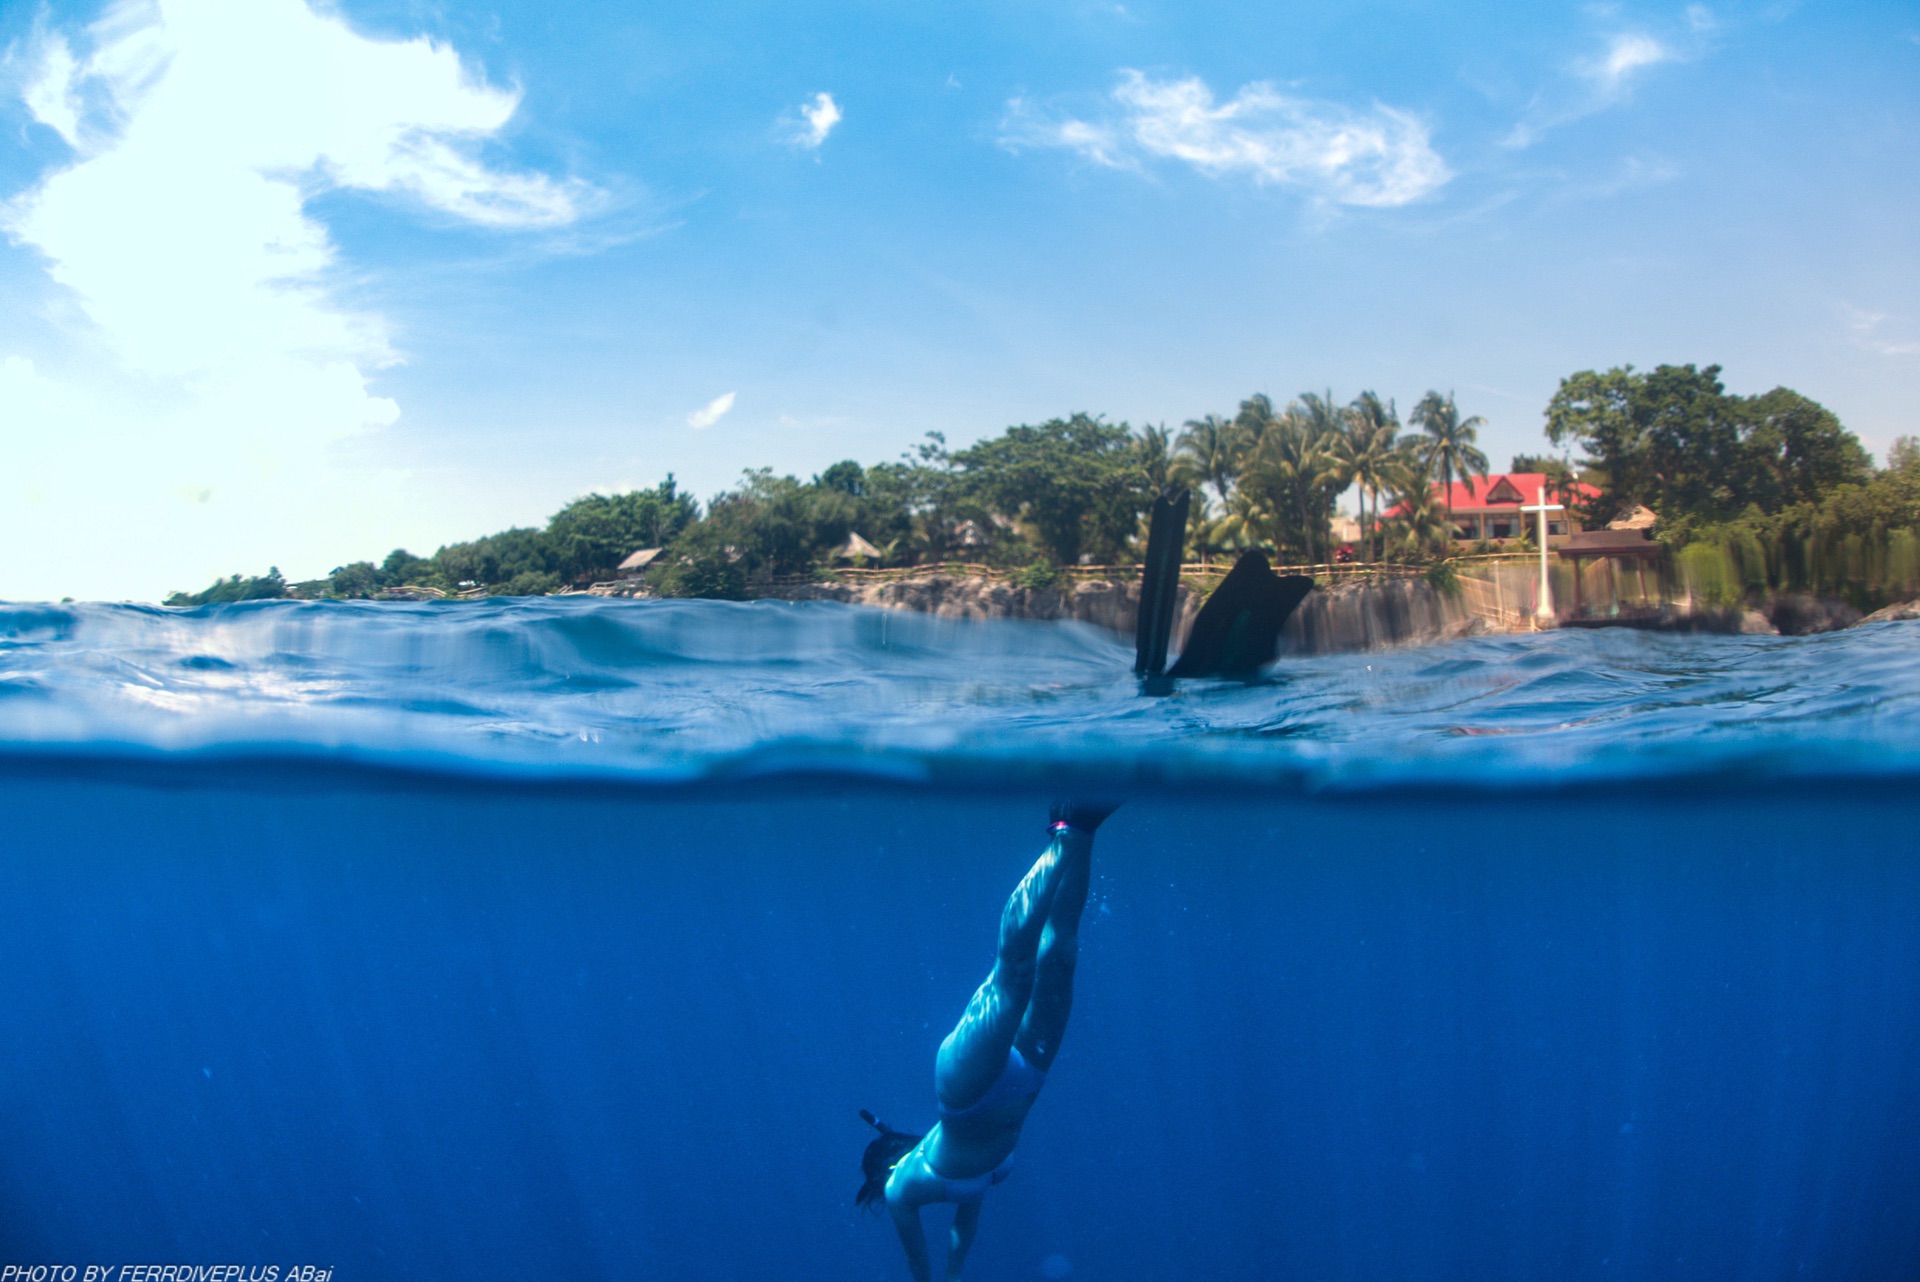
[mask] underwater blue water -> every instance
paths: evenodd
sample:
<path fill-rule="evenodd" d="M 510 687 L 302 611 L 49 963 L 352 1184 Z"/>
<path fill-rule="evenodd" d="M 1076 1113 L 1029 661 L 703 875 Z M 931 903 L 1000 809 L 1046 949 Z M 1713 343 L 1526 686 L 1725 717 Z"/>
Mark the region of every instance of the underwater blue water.
<path fill-rule="evenodd" d="M 1884 624 L 1799 640 L 1570 631 L 1377 654 L 1285 659 L 1258 684 L 1202 683 L 1143 699 L 1120 638 L 1078 625 L 952 622 L 824 605 L 531 601 L 453 606 L 270 603 L 187 612 L 120 606 L 0 606 L 0 1262 L 320 1263 L 340 1278 L 905 1278 L 890 1226 L 853 1209 L 865 1107 L 912 1131 L 932 1122 L 932 1053 L 989 965 L 1000 904 L 1041 845 L 1047 797 L 1065 789 L 1129 797 L 1098 836 L 1072 1025 L 1004 1184 L 989 1195 L 969 1278 L 1916 1278 L 1920 1265 L 1920 624 Z"/>

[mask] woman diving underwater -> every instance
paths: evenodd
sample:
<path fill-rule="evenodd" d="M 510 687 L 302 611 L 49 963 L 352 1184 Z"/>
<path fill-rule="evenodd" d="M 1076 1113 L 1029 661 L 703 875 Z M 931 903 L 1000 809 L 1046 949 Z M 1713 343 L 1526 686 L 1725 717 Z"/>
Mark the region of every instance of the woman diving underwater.
<path fill-rule="evenodd" d="M 974 1238 L 984 1193 L 1007 1177 L 1021 1129 L 1057 1053 L 1071 1007 L 1079 921 L 1088 895 L 1093 834 L 1113 805 L 1055 805 L 1050 817 L 1048 846 L 1015 889 L 1002 912 L 995 965 L 939 1048 L 934 1079 L 940 1118 L 923 1138 L 893 1130 L 863 1111 L 862 1116 L 882 1134 L 870 1143 L 861 1164 L 866 1180 L 855 1200 L 862 1207 L 884 1197 L 916 1282 L 931 1282 L 930 1262 L 920 1209 L 935 1202 L 957 1204 L 946 1265 L 947 1282 L 956 1282 Z"/>

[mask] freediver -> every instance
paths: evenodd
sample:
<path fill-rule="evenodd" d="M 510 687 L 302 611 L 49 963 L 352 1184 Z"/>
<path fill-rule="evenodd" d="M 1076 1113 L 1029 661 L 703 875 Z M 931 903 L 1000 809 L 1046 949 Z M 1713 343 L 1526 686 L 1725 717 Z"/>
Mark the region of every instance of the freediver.
<path fill-rule="evenodd" d="M 1048 846 L 1014 890 L 1002 913 L 995 964 L 938 1050 L 934 1072 L 939 1118 L 925 1137 L 895 1131 L 863 1110 L 862 1116 L 880 1132 L 862 1158 L 865 1181 L 855 1199 L 863 1207 L 883 1198 L 900 1238 L 914 1282 L 931 1282 L 931 1268 L 920 1208 L 936 1203 L 956 1204 L 946 1264 L 947 1282 L 957 1282 L 976 1234 L 984 1194 L 1007 1177 L 1020 1132 L 1058 1052 L 1071 1007 L 1079 922 L 1088 896 L 1093 835 L 1114 805 L 1061 803 L 1051 809 Z"/>

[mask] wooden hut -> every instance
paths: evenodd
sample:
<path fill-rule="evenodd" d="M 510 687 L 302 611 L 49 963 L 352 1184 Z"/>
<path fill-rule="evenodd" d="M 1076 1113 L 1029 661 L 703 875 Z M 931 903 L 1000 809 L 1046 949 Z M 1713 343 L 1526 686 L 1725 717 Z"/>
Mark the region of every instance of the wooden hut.
<path fill-rule="evenodd" d="M 1629 615 L 1657 613 L 1660 593 L 1659 569 L 1666 550 L 1663 545 L 1648 538 L 1644 528 L 1615 529 L 1611 528 L 1573 533 L 1554 550 L 1571 565 L 1573 585 L 1572 616 L 1569 621 L 1596 618 L 1616 619 Z M 1584 568 L 1596 560 L 1606 566 L 1607 602 L 1587 601 L 1583 587 Z M 1621 603 L 1619 569 L 1622 563 L 1631 565 L 1637 582 L 1637 602 L 1631 605 Z M 1649 592 L 1647 570 L 1653 569 L 1653 590 Z"/>
<path fill-rule="evenodd" d="M 618 565 L 618 576 L 623 579 L 637 579 L 643 577 L 647 569 L 655 563 L 663 550 L 659 548 L 649 548 L 634 551 Z"/>

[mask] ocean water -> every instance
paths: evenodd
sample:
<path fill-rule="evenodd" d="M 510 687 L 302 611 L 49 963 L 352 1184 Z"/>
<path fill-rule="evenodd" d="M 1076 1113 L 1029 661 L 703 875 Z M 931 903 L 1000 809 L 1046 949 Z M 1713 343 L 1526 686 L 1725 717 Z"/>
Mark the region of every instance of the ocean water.
<path fill-rule="evenodd" d="M 455 606 L 264 603 L 182 612 L 127 606 L 0 606 L 0 1263 L 318 1264 L 338 1278 L 906 1278 L 890 1225 L 853 1209 L 866 1106 L 905 1130 L 932 1122 L 932 1054 L 989 965 L 1000 904 L 1042 845 L 1047 799 L 1072 792 L 1127 800 L 1098 836 L 1072 1025 L 1004 1184 L 989 1195 L 968 1278 L 1916 1278 L 1920 1253 L 1920 624 L 1884 624 L 1798 640 L 1569 631 L 1387 653 L 1284 660 L 1259 683 L 1189 683 L 1168 699 L 1140 695 L 1121 639 L 1078 625 L 952 622 L 836 606 L 545 600 Z"/>

